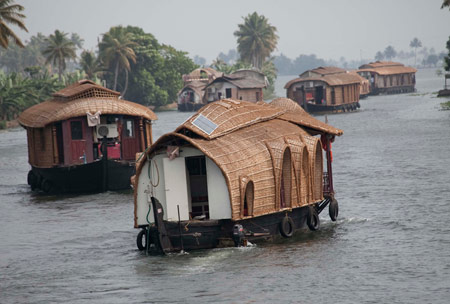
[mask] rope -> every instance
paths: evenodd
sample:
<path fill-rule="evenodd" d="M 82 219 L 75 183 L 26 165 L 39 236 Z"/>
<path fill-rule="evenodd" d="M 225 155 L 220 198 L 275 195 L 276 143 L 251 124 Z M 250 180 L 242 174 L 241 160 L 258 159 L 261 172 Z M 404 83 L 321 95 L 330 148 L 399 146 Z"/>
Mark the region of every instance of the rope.
<path fill-rule="evenodd" d="M 149 161 L 148 171 L 148 175 L 150 183 L 153 188 L 156 188 L 159 184 L 160 180 L 159 171 L 157 164 L 155 160 L 151 159 L 147 156 L 147 160 Z M 151 170 L 152 166 L 151 165 L 153 161 L 154 165 L 154 166 L 156 170 L 157 178 L 157 183 L 155 184 L 153 183 L 152 178 L 152 174 Z"/>

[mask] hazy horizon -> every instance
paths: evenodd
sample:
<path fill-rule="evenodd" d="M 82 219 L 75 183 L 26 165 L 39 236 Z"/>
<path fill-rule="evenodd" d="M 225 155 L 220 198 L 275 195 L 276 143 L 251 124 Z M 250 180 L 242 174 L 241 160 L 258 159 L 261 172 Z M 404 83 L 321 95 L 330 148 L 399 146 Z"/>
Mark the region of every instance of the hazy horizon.
<path fill-rule="evenodd" d="M 272 25 L 277 27 L 279 38 L 277 50 L 272 55 L 283 54 L 293 59 L 302 54 L 316 54 L 319 58 L 338 60 L 343 56 L 348 60 L 373 59 L 377 51 L 382 51 L 390 44 L 397 50 L 410 51 L 409 43 L 415 37 L 420 39 L 424 47 L 435 48 L 436 52 L 443 51 L 450 34 L 450 10 L 440 8 L 443 0 L 381 0 L 377 1 L 363 0 L 279 1 L 253 0 L 241 1 L 232 0 L 225 2 L 206 0 L 182 1 L 175 0 L 157 1 L 138 0 L 134 1 L 100 0 L 95 1 L 81 0 L 77 1 L 57 0 L 17 0 L 16 3 L 25 6 L 25 23 L 30 33 L 14 28 L 17 34 L 25 40 L 38 33 L 49 35 L 57 29 L 69 33 L 78 33 L 85 41 L 83 48 L 91 50 L 96 49 L 98 39 L 113 26 L 124 25 L 140 26 L 144 31 L 152 34 L 162 43 L 171 45 L 177 49 L 188 52 L 191 58 L 197 55 L 206 59 L 208 64 L 221 53 L 236 48 L 236 39 L 233 34 L 245 16 L 255 11 L 267 17 Z"/>

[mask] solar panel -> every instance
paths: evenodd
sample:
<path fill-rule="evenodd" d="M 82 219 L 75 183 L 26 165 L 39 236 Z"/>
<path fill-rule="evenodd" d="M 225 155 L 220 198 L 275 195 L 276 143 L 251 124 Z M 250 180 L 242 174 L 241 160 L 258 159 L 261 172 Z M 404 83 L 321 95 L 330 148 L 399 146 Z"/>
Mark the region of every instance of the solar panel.
<path fill-rule="evenodd" d="M 207 118 L 201 114 L 199 114 L 197 118 L 191 123 L 205 133 L 209 135 L 217 128 L 217 125 Z"/>

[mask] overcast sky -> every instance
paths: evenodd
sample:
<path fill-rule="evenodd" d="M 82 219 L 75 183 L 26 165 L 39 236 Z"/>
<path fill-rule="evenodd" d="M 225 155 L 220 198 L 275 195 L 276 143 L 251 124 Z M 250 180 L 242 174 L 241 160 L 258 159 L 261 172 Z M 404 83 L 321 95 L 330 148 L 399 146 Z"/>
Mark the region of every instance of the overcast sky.
<path fill-rule="evenodd" d="M 372 59 L 377 51 L 382 50 L 388 45 L 393 45 L 396 50 L 410 50 L 409 43 L 414 37 L 418 37 L 427 48 L 434 47 L 438 52 L 443 51 L 450 34 L 450 10 L 440 10 L 442 0 L 289 0 L 222 0 L 127 0 L 15 0 L 25 7 L 26 23 L 30 33 L 16 30 L 20 37 L 25 39 L 40 32 L 47 36 L 57 29 L 68 33 L 77 32 L 85 41 L 84 48 L 94 50 L 97 44 L 97 39 L 111 27 L 118 25 L 130 25 L 137 26 L 154 35 L 160 43 L 169 44 L 180 50 L 188 52 L 191 57 L 197 55 L 206 58 L 209 63 L 221 52 L 227 53 L 229 49 L 236 48 L 236 39 L 233 34 L 246 15 L 255 12 L 266 16 L 271 24 L 277 28 L 279 37 L 278 47 L 274 54 L 282 53 L 293 59 L 301 54 L 315 54 L 320 58 L 337 60 L 342 56 L 349 60 L 354 59 Z"/>

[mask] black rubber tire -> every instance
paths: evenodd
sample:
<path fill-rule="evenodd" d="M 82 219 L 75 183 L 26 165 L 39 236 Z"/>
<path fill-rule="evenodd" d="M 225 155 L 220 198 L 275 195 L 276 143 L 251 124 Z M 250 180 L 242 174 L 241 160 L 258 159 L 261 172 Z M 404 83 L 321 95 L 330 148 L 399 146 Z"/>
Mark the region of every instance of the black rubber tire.
<path fill-rule="evenodd" d="M 27 182 L 30 186 L 32 190 L 35 190 L 36 186 L 37 186 L 38 178 L 31 169 L 28 173 L 27 178 Z"/>
<path fill-rule="evenodd" d="M 329 214 L 330 218 L 332 221 L 336 221 L 338 216 L 339 210 L 339 208 L 338 203 L 336 199 L 333 199 L 329 204 Z"/>
<path fill-rule="evenodd" d="M 320 225 L 320 221 L 319 216 L 316 209 L 312 206 L 310 206 L 309 211 L 309 213 L 307 219 L 307 224 L 309 228 L 311 231 L 315 231 L 319 229 Z"/>
<path fill-rule="evenodd" d="M 146 237 L 147 239 L 146 230 L 147 229 L 143 229 L 138 233 L 136 243 L 139 250 L 141 251 L 146 249 Z"/>
<path fill-rule="evenodd" d="M 48 179 L 43 179 L 41 185 L 41 189 L 46 193 L 50 193 L 52 190 L 52 186 L 53 186 L 51 182 L 52 181 L 46 180 Z"/>
<path fill-rule="evenodd" d="M 295 226 L 294 222 L 291 217 L 285 216 L 280 223 L 279 230 L 280 228 L 280 233 L 283 237 L 288 238 L 292 237 L 293 233 L 294 235 Z"/>

